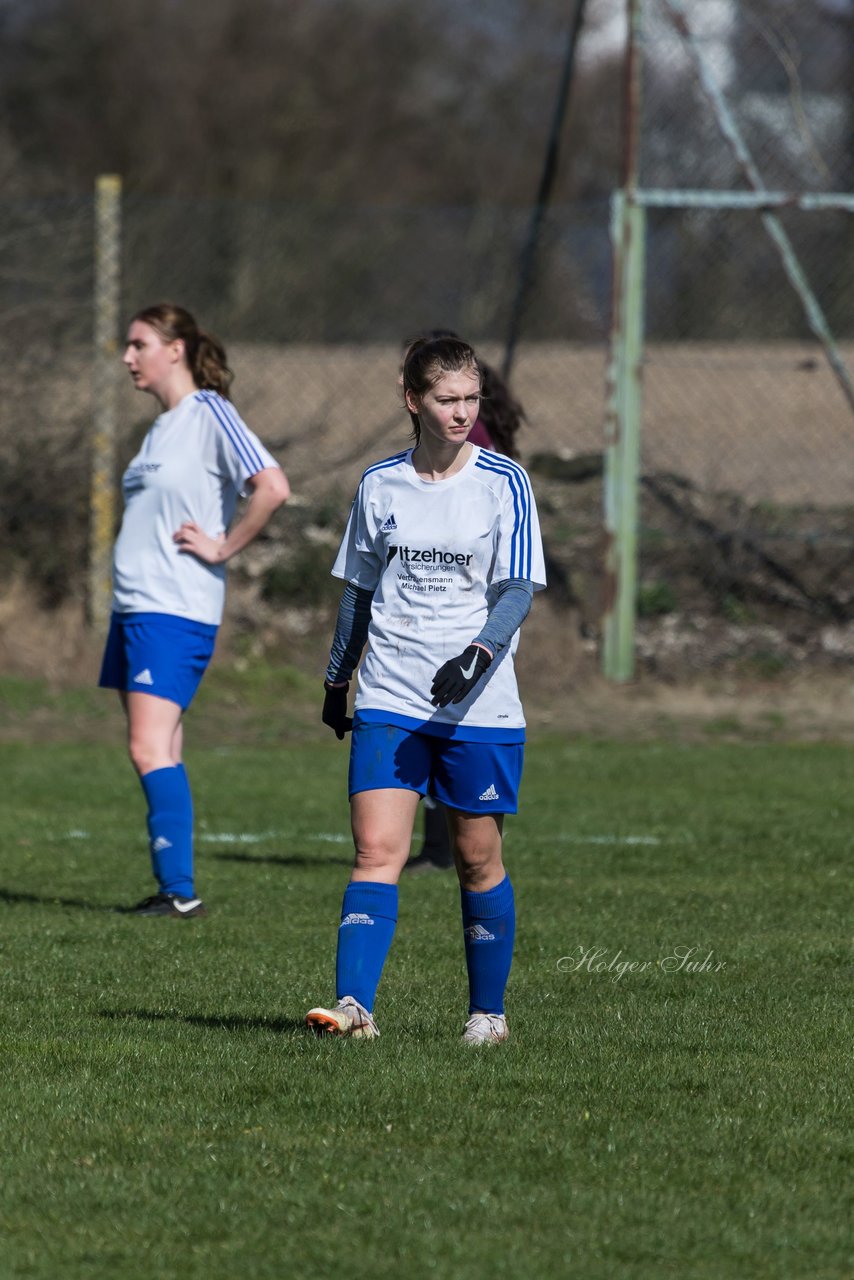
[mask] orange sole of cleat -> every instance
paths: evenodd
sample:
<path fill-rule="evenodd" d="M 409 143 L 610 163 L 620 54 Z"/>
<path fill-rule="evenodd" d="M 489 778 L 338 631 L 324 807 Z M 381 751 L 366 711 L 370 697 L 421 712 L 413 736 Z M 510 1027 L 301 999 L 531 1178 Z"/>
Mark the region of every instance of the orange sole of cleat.
<path fill-rule="evenodd" d="M 306 1017 L 306 1025 L 317 1034 L 322 1034 L 343 1035 L 344 1033 L 338 1022 L 331 1015 L 318 1011 L 312 1011 Z"/>

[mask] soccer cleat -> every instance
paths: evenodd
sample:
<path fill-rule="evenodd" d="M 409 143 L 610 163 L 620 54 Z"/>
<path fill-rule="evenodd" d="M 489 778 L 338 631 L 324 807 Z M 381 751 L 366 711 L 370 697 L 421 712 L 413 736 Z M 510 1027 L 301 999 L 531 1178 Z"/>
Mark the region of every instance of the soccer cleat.
<path fill-rule="evenodd" d="M 174 894 L 160 892 L 145 899 L 131 909 L 131 914 L 138 916 L 158 916 L 176 918 L 199 918 L 207 915 L 207 911 L 201 899 L 195 897 L 189 898 Z"/>
<path fill-rule="evenodd" d="M 492 1013 L 474 1012 L 466 1022 L 462 1039 L 464 1043 L 475 1044 L 492 1044 L 502 1042 L 509 1038 L 509 1029 L 505 1015 Z"/>
<path fill-rule="evenodd" d="M 364 1007 L 351 997 L 345 996 L 331 1009 L 319 1007 L 311 1009 L 306 1016 L 306 1025 L 316 1033 L 355 1038 L 377 1038 L 380 1034 L 372 1016 Z"/>

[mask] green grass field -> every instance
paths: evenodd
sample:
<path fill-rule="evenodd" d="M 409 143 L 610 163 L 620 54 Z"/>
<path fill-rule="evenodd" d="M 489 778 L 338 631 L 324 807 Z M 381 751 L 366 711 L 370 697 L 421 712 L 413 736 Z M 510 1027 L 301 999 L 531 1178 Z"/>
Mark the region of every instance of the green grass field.
<path fill-rule="evenodd" d="M 850 849 L 854 818 L 850 749 L 829 746 L 625 744 L 537 739 L 528 750 L 522 814 L 508 823 L 507 860 L 516 885 L 520 929 L 508 1003 L 513 1036 L 507 1046 L 475 1050 L 458 1043 L 467 1006 L 455 880 L 440 874 L 403 883 L 400 922 L 376 1009 L 382 1039 L 371 1043 L 316 1041 L 302 1031 L 305 1009 L 333 997 L 334 939 L 350 855 L 345 789 L 346 751 L 335 740 L 187 750 L 197 809 L 199 887 L 212 911 L 206 922 L 136 920 L 115 911 L 149 891 L 142 799 L 120 745 L 3 744 L 0 1019 L 2 1144 L 0 1276 L 85 1280 L 188 1277 L 583 1277 L 587 1280 L 851 1278 Z"/>

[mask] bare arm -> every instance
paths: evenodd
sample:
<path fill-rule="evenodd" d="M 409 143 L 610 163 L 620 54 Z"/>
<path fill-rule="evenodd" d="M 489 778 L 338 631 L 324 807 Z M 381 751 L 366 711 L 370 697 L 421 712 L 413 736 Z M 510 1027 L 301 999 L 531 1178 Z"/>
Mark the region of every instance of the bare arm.
<path fill-rule="evenodd" d="M 225 563 L 250 543 L 266 525 L 274 513 L 290 496 L 289 483 L 279 467 L 262 469 L 248 480 L 252 492 L 244 512 L 225 537 L 215 538 L 207 534 L 194 522 L 185 522 L 172 537 L 182 552 L 190 553 L 209 564 Z"/>

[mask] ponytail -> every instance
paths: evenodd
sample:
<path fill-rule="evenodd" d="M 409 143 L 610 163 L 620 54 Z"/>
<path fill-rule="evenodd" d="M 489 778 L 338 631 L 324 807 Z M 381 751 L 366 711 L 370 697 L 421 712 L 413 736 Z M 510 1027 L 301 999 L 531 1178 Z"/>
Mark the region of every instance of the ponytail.
<path fill-rule="evenodd" d="M 229 399 L 229 389 L 234 376 L 226 361 L 225 349 L 216 337 L 199 330 L 195 361 L 190 367 L 197 386 L 201 389 L 209 389 L 215 391 L 225 399 Z"/>

